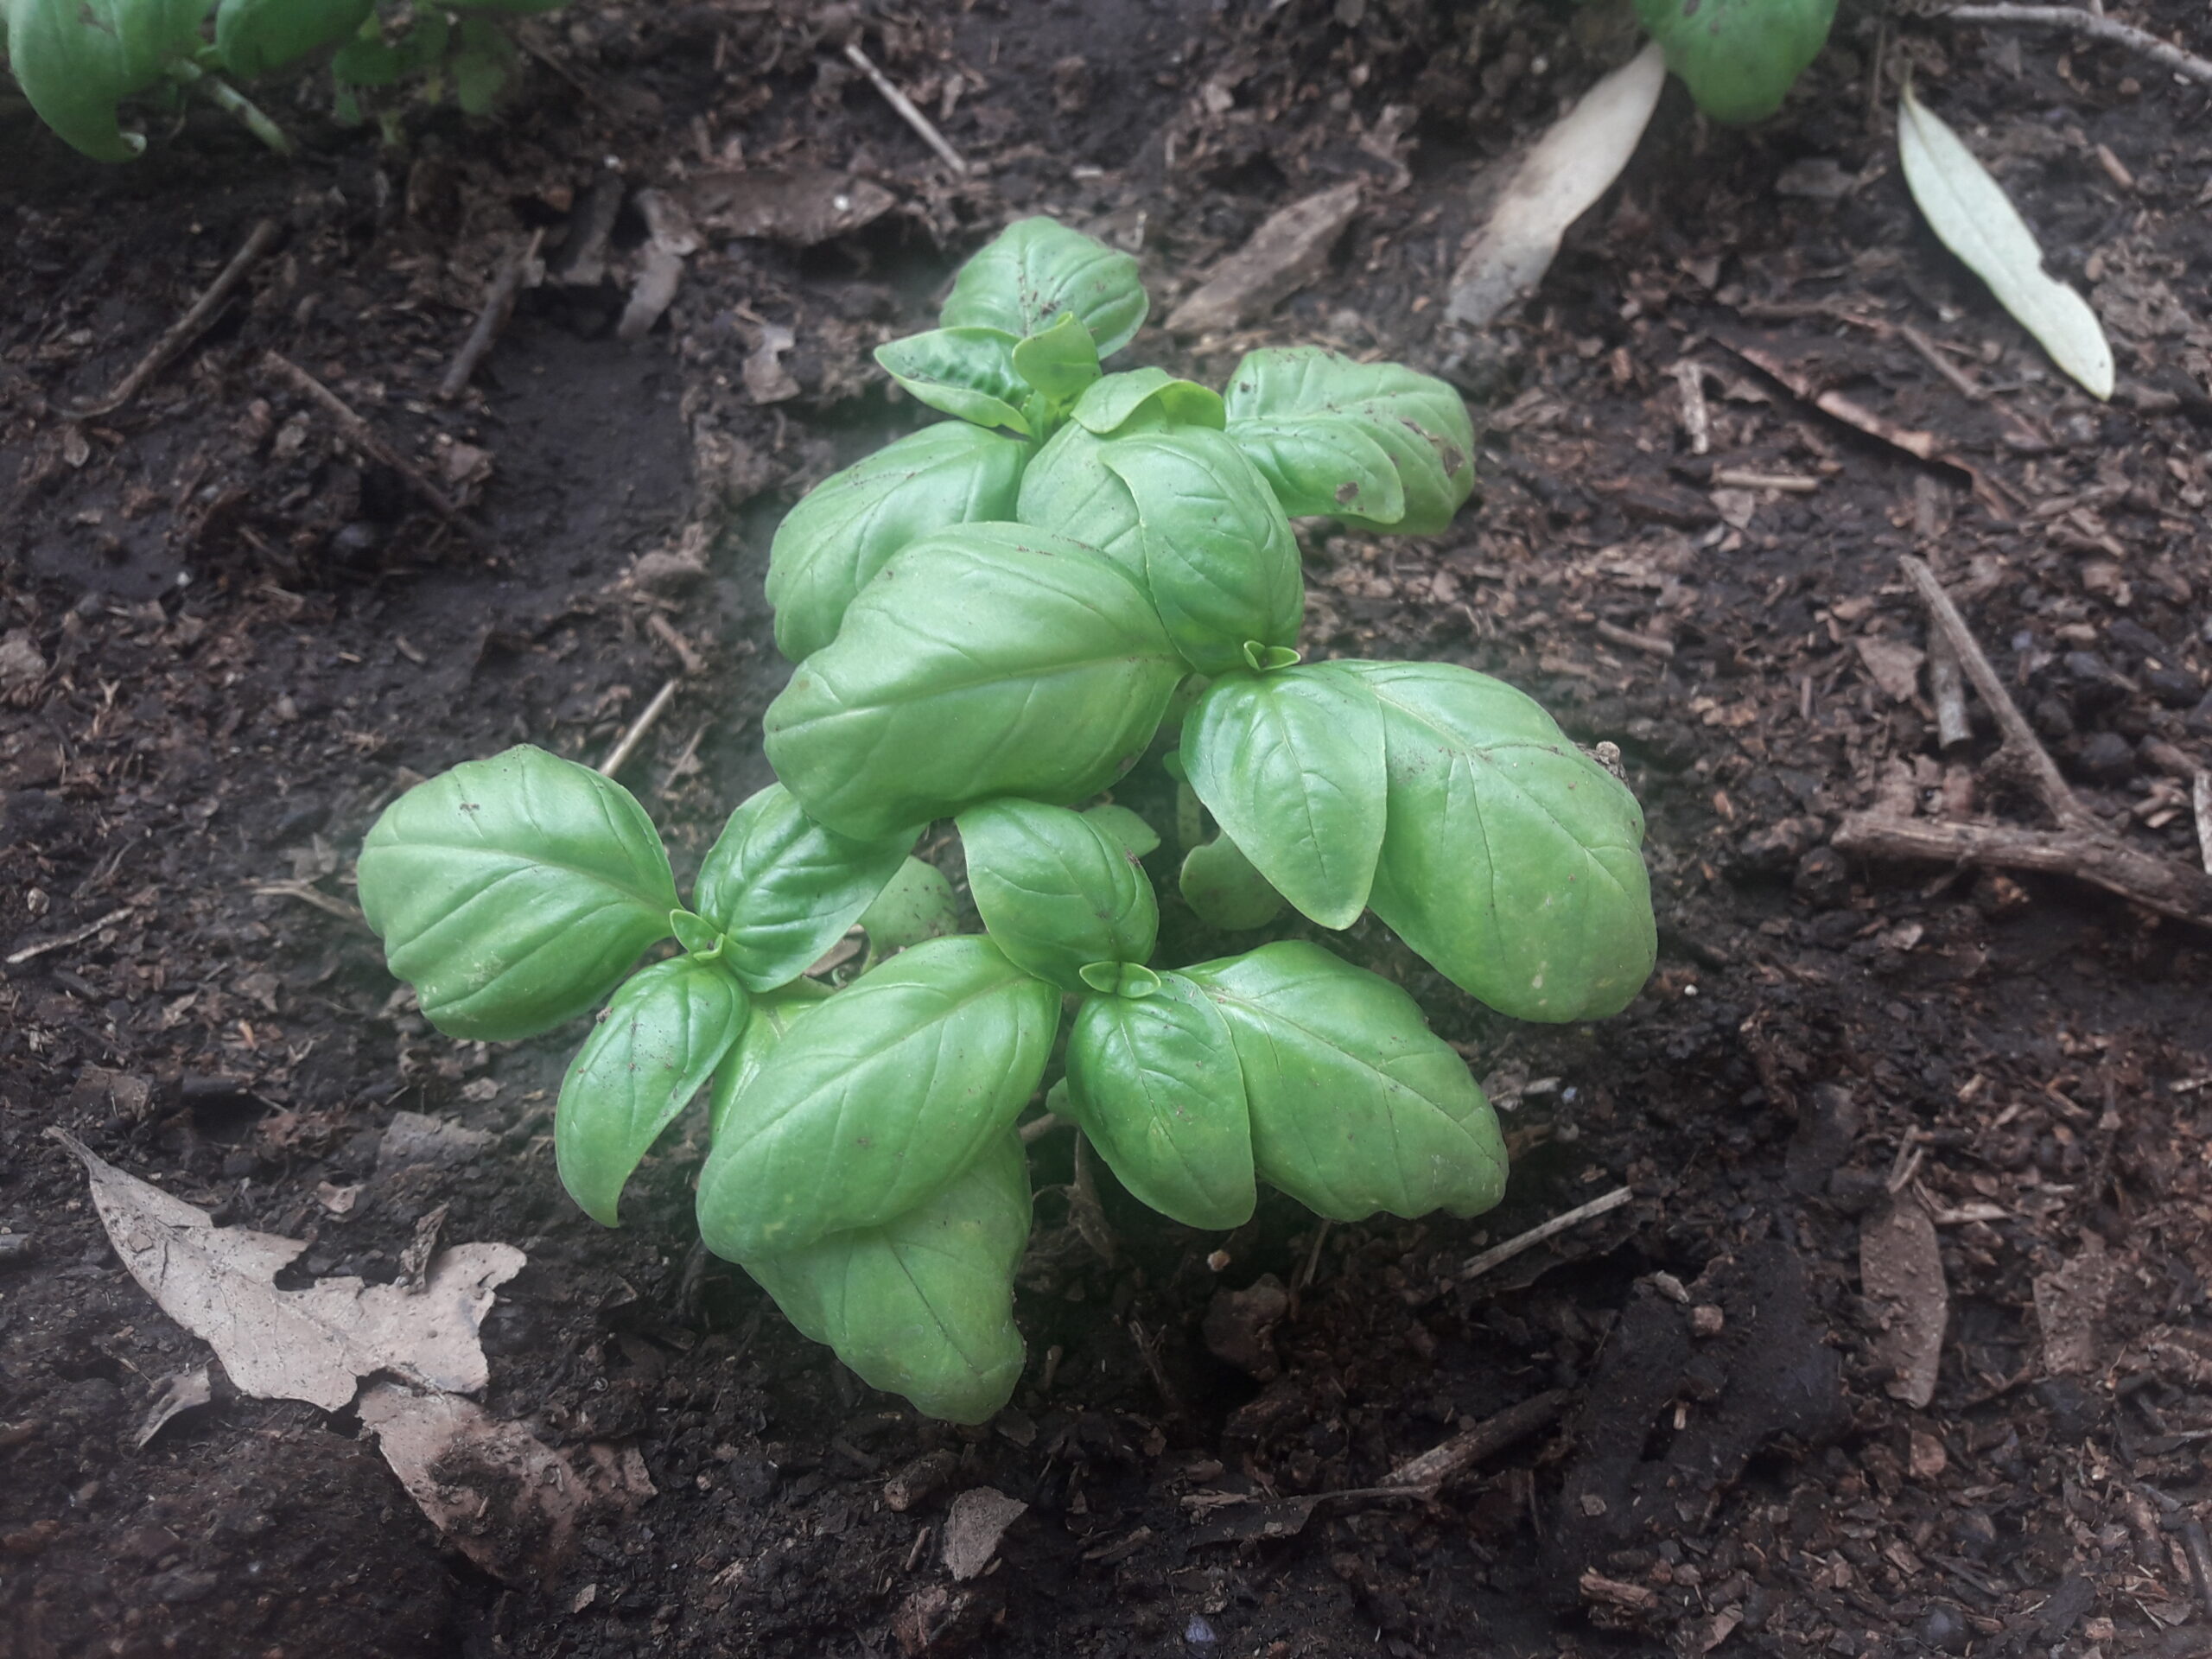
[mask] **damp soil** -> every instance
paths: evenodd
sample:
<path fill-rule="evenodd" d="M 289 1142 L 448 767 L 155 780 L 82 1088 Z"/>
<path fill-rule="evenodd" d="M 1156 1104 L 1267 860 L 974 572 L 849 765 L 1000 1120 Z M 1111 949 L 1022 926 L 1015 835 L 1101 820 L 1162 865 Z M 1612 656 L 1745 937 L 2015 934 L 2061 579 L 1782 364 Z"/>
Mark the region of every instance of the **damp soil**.
<path fill-rule="evenodd" d="M 2199 859 L 2191 784 L 2211 759 L 2212 239 L 2206 93 L 2120 52 L 1852 8 L 1782 118 L 1748 133 L 1706 127 L 1672 88 L 1638 158 L 1520 309 L 1471 340 L 1442 321 L 1448 276 L 1502 163 L 1629 47 L 1603 9 L 1392 0 L 1143 0 L 888 9 L 583 3 L 526 24 L 528 76 L 497 123 L 410 109 L 399 147 L 325 124 L 312 86 L 271 100 L 306 143 L 291 166 L 196 113 L 125 169 L 81 164 L 8 108 L 0 396 L 0 1654 L 1217 1655 L 2190 1654 L 2212 1633 L 2207 934 L 2059 875 L 1868 863 L 1833 843 L 1859 810 L 2047 825 L 1978 702 L 1964 742 L 1942 743 L 1905 555 L 1929 560 L 2095 821 L 2149 856 Z M 613 1233 L 561 1195 L 548 1130 L 566 1042 L 451 1043 L 415 1015 L 352 908 L 351 859 L 376 811 L 420 776 L 521 740 L 596 764 L 671 681 L 676 691 L 622 769 L 688 870 L 765 771 L 757 718 L 782 681 L 760 588 L 769 533 L 805 487 L 914 422 L 868 364 L 870 346 L 925 325 L 957 262 L 1014 215 L 1049 211 L 1138 253 L 1156 313 L 1281 207 L 1353 178 L 1365 194 L 1324 269 L 1231 336 L 1140 335 L 1133 355 L 1217 381 L 1250 346 L 1314 340 L 1446 374 L 1482 419 L 1481 498 L 1441 537 L 1396 542 L 1304 526 L 1312 650 L 1462 662 L 1535 694 L 1582 743 L 1613 742 L 1647 813 L 1662 957 L 1647 991 L 1603 1025 L 1531 1028 L 1485 1014 L 1365 920 L 1332 944 L 1405 984 L 1490 1087 L 1516 1155 L 1510 1198 L 1486 1217 L 1321 1227 L 1281 1199 L 1227 1237 L 1151 1218 L 1050 1134 L 1033 1146 L 1038 1222 L 1017 1304 L 1031 1359 L 1010 1409 L 972 1431 L 924 1421 L 794 1335 L 741 1274 L 698 1253 L 688 1215 L 697 1122 L 648 1160 Z M 527 1253 L 485 1323 L 488 1411 L 558 1452 L 641 1461 L 652 1497 L 590 1512 L 567 1548 L 511 1537 L 493 1486 L 442 1533 L 348 1412 L 213 1392 L 139 1441 L 164 1381 L 211 1359 L 124 1271 L 51 1125 L 224 1221 L 306 1243 L 286 1282 L 398 1277 L 420 1222 Z M 2112 330 L 2122 388 L 2108 405 L 2073 391 L 1914 217 L 1868 79 L 1907 53 Z M 279 238 L 202 334 L 120 410 L 73 416 L 113 386 L 265 218 Z M 460 398 L 436 390 L 495 271 L 534 235 L 546 269 Z M 694 233 L 672 305 L 635 339 L 620 322 L 655 232 L 652 190 L 686 207 Z M 972 1580 L 944 1565 L 955 1497 L 985 1486 L 1027 1506 Z M 974 164 L 953 175 L 844 57 L 854 38 Z M 1971 465 L 1929 465 L 1803 401 L 1834 390 Z M 403 1111 L 483 1132 L 460 1156 L 403 1160 L 385 1136 Z M 345 432 L 270 353 L 323 384 L 454 509 Z M 1425 1495 L 1378 1493 L 1394 1470 L 1465 1434 L 1471 1456 Z M 1627 1200 L 1477 1273 L 1484 1250 L 1621 1187 Z M 2153 0 L 2135 20 L 2206 48 L 2190 7 Z"/>

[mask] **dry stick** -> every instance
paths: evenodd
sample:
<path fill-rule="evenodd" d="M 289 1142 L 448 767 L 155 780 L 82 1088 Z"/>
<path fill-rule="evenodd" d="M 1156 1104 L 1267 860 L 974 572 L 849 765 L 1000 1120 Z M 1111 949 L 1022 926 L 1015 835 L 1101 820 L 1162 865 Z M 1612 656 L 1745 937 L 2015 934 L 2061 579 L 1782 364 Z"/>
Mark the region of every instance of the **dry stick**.
<path fill-rule="evenodd" d="M 1948 360 L 1936 344 L 1919 330 L 1909 325 L 1899 325 L 1897 332 L 1935 371 L 1964 397 L 1972 401 L 1981 401 L 1986 397 L 1986 391 L 1961 369 Z"/>
<path fill-rule="evenodd" d="M 2128 48 L 2146 55 L 2175 73 L 2212 86 L 2212 63 L 2173 46 L 2141 29 L 2075 7 L 1990 3 L 1951 6 L 1936 14 L 1954 22 L 2018 25 L 2057 29 Z"/>
<path fill-rule="evenodd" d="M 182 316 L 159 337 L 154 345 L 105 400 L 65 411 L 70 419 L 86 419 L 109 415 L 128 404 L 180 351 L 209 326 L 219 310 L 255 264 L 271 250 L 282 233 L 276 220 L 264 219 L 256 223 L 244 245 Z"/>
<path fill-rule="evenodd" d="M 1562 1414 L 1569 1398 L 1567 1391 L 1557 1389 L 1538 1395 L 1497 1413 L 1455 1437 L 1393 1469 L 1382 1481 L 1382 1487 L 1424 1490 L 1433 1494 L 1442 1484 L 1477 1463 L 1548 1426 Z"/>
<path fill-rule="evenodd" d="M 845 56 L 866 74 L 880 95 L 923 140 L 958 175 L 965 175 L 969 168 L 960 155 L 922 111 L 874 65 L 857 42 L 847 42 Z"/>
<path fill-rule="evenodd" d="M 2134 850 L 2105 830 L 2073 794 L 2028 725 L 1951 601 L 1924 562 L 1907 555 L 1900 563 L 1927 603 L 1940 635 L 1950 645 L 2005 734 L 2000 755 L 2009 752 L 2029 773 L 2062 828 L 2056 832 L 1985 823 L 1942 823 L 1910 818 L 1880 809 L 1848 815 L 1833 838 L 1837 850 L 1856 856 L 1922 861 L 2063 874 L 2091 883 L 2157 912 L 2202 925 L 2212 925 L 2212 874 Z"/>
<path fill-rule="evenodd" d="M 379 437 L 356 412 L 313 376 L 272 349 L 264 353 L 263 365 L 322 408 L 334 419 L 350 442 L 395 472 L 442 518 L 484 550 L 492 550 L 489 536 L 463 515 L 456 505 L 414 463 Z"/>
<path fill-rule="evenodd" d="M 438 388 L 440 400 L 450 402 L 462 394 L 480 364 L 508 321 L 524 276 L 543 240 L 544 231 L 540 228 L 510 252 L 501 264 L 487 292 L 483 307 Z"/>
<path fill-rule="evenodd" d="M 1406 1292 L 1403 1298 L 1409 1305 L 1419 1306 L 1433 1299 L 1444 1290 L 1472 1281 L 1511 1258 L 1567 1230 L 1627 1204 L 1632 1197 L 1632 1187 L 1624 1185 L 1570 1210 L 1477 1255 L 1434 1289 Z"/>
<path fill-rule="evenodd" d="M 135 906 L 124 906 L 70 933 L 21 949 L 4 959 L 7 966 L 19 966 L 46 954 L 79 944 L 131 915 Z"/>
<path fill-rule="evenodd" d="M 2000 680 L 1950 597 L 1923 560 L 1906 555 L 1899 560 L 1906 575 L 1926 604 L 1935 622 L 1997 722 L 2003 737 L 2001 749 L 2012 751 L 2013 760 L 2025 771 L 2045 804 L 2063 830 L 2094 831 L 2097 822 L 2075 797 Z"/>
<path fill-rule="evenodd" d="M 1601 620 L 1593 623 L 1593 629 L 1599 636 L 1611 643 L 1665 659 L 1670 659 L 1675 655 L 1675 646 L 1670 640 L 1637 632 Z"/>
<path fill-rule="evenodd" d="M 682 676 L 668 679 L 626 730 L 597 770 L 602 776 L 613 778 L 629 760 L 671 703 L 682 681 Z"/>

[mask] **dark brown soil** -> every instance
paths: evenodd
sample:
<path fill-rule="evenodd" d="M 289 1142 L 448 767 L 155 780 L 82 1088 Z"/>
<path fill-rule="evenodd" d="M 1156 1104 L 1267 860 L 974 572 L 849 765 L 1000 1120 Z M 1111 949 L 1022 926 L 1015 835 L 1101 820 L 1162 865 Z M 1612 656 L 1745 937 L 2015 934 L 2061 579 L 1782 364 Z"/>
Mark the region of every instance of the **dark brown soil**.
<path fill-rule="evenodd" d="M 1782 119 L 1749 133 L 1703 128 L 1674 87 L 1638 159 L 1518 318 L 1470 343 L 1440 324 L 1444 285 L 1491 168 L 1627 48 L 1599 10 L 1391 0 L 982 4 L 882 15 L 859 38 L 983 169 L 955 183 L 838 52 L 860 10 L 721 0 L 692 5 L 582 4 L 535 25 L 532 79 L 496 126 L 418 111 L 399 152 L 274 100 L 310 141 L 291 168 L 201 114 L 126 169 L 84 165 L 10 113 L 0 381 L 0 1655 L 1058 1654 L 2195 1654 L 2210 1642 L 2212 969 L 2204 933 L 2053 878 L 1860 866 L 1829 845 L 1841 816 L 1879 799 L 2040 823 L 1981 713 L 1971 753 L 1945 757 L 1927 702 L 1885 692 L 1871 666 L 1926 632 L 1898 556 L 1929 558 L 2083 798 L 2142 851 L 2196 860 L 2189 774 L 2211 762 L 2212 238 L 2206 94 L 2115 50 L 1850 12 Z M 1141 250 L 1156 309 L 1287 201 L 1355 175 L 1372 188 L 1325 276 L 1234 340 L 1140 336 L 1135 355 L 1217 379 L 1249 346 L 1316 340 L 1448 373 L 1488 415 L 1482 503 L 1436 539 L 1306 538 L 1315 649 L 1464 661 L 1531 690 L 1584 742 L 1617 741 L 1648 812 L 1662 958 L 1648 992 L 1602 1027 L 1525 1028 L 1481 1012 L 1366 921 L 1337 945 L 1407 983 L 1508 1109 L 1513 1192 L 1484 1219 L 1325 1229 L 1279 1199 L 1228 1239 L 1169 1227 L 1111 1191 L 1078 1228 L 1065 1137 L 1037 1144 L 1038 1227 L 1018 1308 L 1033 1359 L 1014 1407 L 987 1430 L 951 1431 L 861 1387 L 692 1240 L 693 1125 L 644 1170 L 619 1233 L 594 1227 L 559 1192 L 546 1135 L 564 1039 L 489 1049 L 428 1032 L 347 911 L 352 853 L 378 808 L 417 776 L 523 739 L 596 761 L 669 677 L 683 685 L 625 772 L 689 868 L 764 770 L 756 720 L 781 681 L 760 585 L 774 519 L 811 482 L 907 426 L 865 352 L 925 321 L 957 261 L 1014 213 L 1046 210 Z M 491 1410 L 556 1445 L 634 1447 L 658 1496 L 588 1527 L 568 1559 L 502 1583 L 442 1540 L 348 1414 L 216 1393 L 133 1448 L 159 1381 L 209 1359 L 123 1271 L 51 1124 L 227 1221 L 310 1242 L 298 1274 L 393 1278 L 419 1217 L 528 1253 L 487 1323 Z M 434 393 L 501 257 L 534 229 L 557 269 L 612 156 L 626 187 L 680 188 L 715 166 L 838 168 L 892 193 L 882 218 L 808 245 L 706 232 L 666 320 L 634 344 L 614 335 L 644 217 L 623 209 L 605 282 L 533 289 L 462 401 Z M 1915 218 L 1864 79 L 1878 36 L 1902 40 L 2114 334 L 2122 393 L 2103 407 L 2072 390 Z M 1931 1402 L 1906 1402 L 1859 1262 L 1894 1201 L 1933 1213 L 1950 1310 Z M 267 215 L 284 235 L 207 333 L 123 410 L 77 423 Z M 1944 444 L 2000 485 L 1993 498 L 1820 415 L 1731 348 L 1748 347 Z M 1465 1428 L 1556 1389 L 1558 1410 L 1423 1502 L 1353 1495 Z M 264 364 L 272 350 L 317 377 L 464 504 L 456 531 Z M 984 1484 L 1027 1503 L 989 1575 L 956 1586 L 938 1561 L 949 1497 Z M 397 1109 L 458 1119 L 498 1139 L 459 1165 L 379 1166 L 379 1135 Z M 1480 1249 L 1624 1183 L 1630 1204 L 1440 1294 Z M 1232 1294 L 1268 1274 L 1296 1289 L 1282 1323 L 1218 1360 Z M 1691 452 L 1675 369 L 1703 363 L 1712 450 Z M 2207 49 L 2201 11 L 2157 0 L 2130 15 Z M 1857 181 L 1836 200 L 1789 193 L 1823 157 Z M 925 1458 L 928 1495 L 894 1509 L 886 1482 Z M 1817 480 L 1809 494 L 1730 486 L 1731 471 Z M 1982 395 L 1936 373 L 1910 327 Z"/>

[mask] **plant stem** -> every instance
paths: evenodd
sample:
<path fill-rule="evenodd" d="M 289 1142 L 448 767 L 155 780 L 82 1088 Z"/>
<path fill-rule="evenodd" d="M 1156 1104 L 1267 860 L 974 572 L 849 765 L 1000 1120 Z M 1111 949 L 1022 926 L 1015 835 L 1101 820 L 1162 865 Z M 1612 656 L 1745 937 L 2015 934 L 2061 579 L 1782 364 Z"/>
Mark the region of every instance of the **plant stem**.
<path fill-rule="evenodd" d="M 181 60 L 168 65 L 168 76 L 181 85 L 193 88 L 235 117 L 270 149 L 288 159 L 296 152 L 288 135 L 251 100 L 224 79 L 207 73 L 195 63 Z"/>

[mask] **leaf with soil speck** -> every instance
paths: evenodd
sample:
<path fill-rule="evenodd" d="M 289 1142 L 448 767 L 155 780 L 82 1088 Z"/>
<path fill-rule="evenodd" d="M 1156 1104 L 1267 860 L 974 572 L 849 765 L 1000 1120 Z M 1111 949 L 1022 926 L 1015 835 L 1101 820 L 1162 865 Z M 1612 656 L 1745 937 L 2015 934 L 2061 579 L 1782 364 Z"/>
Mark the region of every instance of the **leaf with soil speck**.
<path fill-rule="evenodd" d="M 499 1243 L 461 1244 L 436 1257 L 419 1293 L 396 1285 L 368 1286 L 354 1276 L 326 1278 L 299 1292 L 279 1290 L 273 1281 L 308 1246 L 302 1242 L 213 1223 L 207 1212 L 112 1166 L 63 1129 L 48 1130 L 85 1165 L 94 1205 L 118 1255 L 138 1282 L 170 1317 L 212 1346 L 236 1388 L 254 1397 L 297 1399 L 335 1411 L 353 1402 L 360 1378 L 387 1370 L 425 1388 L 461 1392 L 480 1390 L 488 1382 L 488 1365 L 476 1334 L 499 1285 L 515 1276 L 527 1260 L 520 1249 Z"/>
<path fill-rule="evenodd" d="M 2115 387 L 2112 351 L 2094 311 L 2076 290 L 2044 272 L 2043 250 L 2005 193 L 1951 128 L 1920 105 L 1908 79 L 1900 99 L 1897 133 L 1903 173 L 1911 194 L 1939 239 L 1986 284 L 2005 309 L 2043 344 L 2058 366 L 2100 400 L 2110 398 Z"/>

